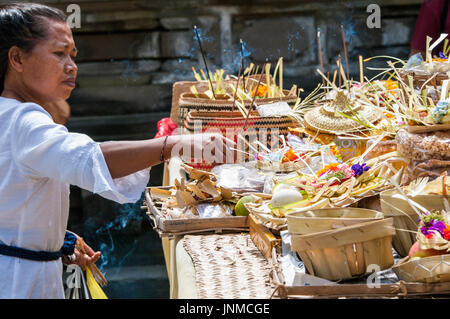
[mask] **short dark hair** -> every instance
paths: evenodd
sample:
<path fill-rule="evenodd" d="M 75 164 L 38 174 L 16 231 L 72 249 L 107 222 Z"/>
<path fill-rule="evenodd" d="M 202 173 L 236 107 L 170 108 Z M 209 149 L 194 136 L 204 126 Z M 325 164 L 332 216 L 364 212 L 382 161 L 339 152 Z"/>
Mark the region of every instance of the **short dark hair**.
<path fill-rule="evenodd" d="M 4 83 L 9 61 L 8 54 L 11 47 L 16 46 L 20 48 L 26 52 L 30 52 L 39 41 L 46 38 L 47 32 L 45 25 L 45 20 L 48 19 L 62 22 L 66 22 L 66 16 L 64 12 L 58 9 L 50 7 L 45 5 L 32 3 L 15 3 L 1 6 L 0 7 L 0 95 L 4 89 Z"/>

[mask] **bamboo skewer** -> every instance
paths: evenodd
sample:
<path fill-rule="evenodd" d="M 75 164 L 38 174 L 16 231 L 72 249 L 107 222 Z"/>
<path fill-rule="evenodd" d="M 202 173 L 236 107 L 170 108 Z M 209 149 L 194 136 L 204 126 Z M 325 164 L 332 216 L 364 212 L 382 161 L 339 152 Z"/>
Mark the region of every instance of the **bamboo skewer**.
<path fill-rule="evenodd" d="M 335 86 L 335 82 L 337 74 L 337 70 L 335 70 L 333 76 L 332 86 Z"/>
<path fill-rule="evenodd" d="M 212 93 L 214 97 L 215 100 L 216 98 L 213 85 L 212 83 L 211 76 L 209 71 L 204 53 L 201 42 L 200 36 L 196 25 L 194 25 L 194 30 L 196 34 L 200 50 L 205 66 L 207 75 L 208 75 L 209 80 L 211 87 Z"/>
<path fill-rule="evenodd" d="M 361 55 L 359 55 L 359 59 L 360 75 L 360 84 L 362 85 L 364 81 L 364 77 L 363 64 L 363 59 Z"/>
<path fill-rule="evenodd" d="M 258 150 L 251 145 L 241 134 L 239 134 L 236 136 L 249 146 L 249 148 L 253 150 L 254 152 L 258 153 Z"/>
<path fill-rule="evenodd" d="M 329 81 L 329 75 L 330 75 L 328 71 L 327 73 L 327 78 Z M 329 89 L 328 86 L 326 90 L 327 94 L 329 93 Z"/>
<path fill-rule="evenodd" d="M 252 154 L 247 152 L 234 148 L 230 148 L 230 150 L 232 150 L 243 153 L 244 154 L 250 156 L 254 155 Z"/>
<path fill-rule="evenodd" d="M 338 69 L 339 84 L 339 88 L 341 88 L 342 83 L 341 82 L 341 74 L 340 70 L 341 60 L 341 56 L 339 53 L 338 62 L 339 71 Z"/>
<path fill-rule="evenodd" d="M 258 145 L 264 150 L 265 150 L 265 151 L 270 153 L 271 151 L 264 145 L 260 142 L 258 141 L 253 142 Z"/>
<path fill-rule="evenodd" d="M 236 102 L 237 93 L 239 86 L 240 79 L 241 75 L 242 67 L 242 62 L 239 68 L 238 75 L 238 76 L 236 84 L 236 86 L 234 94 L 233 101 L 232 112 L 236 111 L 235 110 L 235 106 Z"/>
<path fill-rule="evenodd" d="M 350 92 L 349 82 L 345 75 L 344 71 L 342 67 L 341 61 L 339 59 L 338 64 L 339 69 L 341 76 L 342 74 L 342 80 L 343 78 L 344 85 L 349 92 Z"/>

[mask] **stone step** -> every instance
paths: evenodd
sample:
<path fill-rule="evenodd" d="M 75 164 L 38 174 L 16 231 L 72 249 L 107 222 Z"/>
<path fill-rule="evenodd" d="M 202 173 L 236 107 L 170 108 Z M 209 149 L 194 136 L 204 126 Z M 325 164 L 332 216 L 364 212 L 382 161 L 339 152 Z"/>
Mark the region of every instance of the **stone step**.
<path fill-rule="evenodd" d="M 154 264 L 156 265 L 138 266 L 130 266 L 107 268 L 103 269 L 102 272 L 105 276 L 109 282 L 119 281 L 123 281 L 151 279 L 167 279 L 167 275 L 166 266 L 161 264 Z"/>

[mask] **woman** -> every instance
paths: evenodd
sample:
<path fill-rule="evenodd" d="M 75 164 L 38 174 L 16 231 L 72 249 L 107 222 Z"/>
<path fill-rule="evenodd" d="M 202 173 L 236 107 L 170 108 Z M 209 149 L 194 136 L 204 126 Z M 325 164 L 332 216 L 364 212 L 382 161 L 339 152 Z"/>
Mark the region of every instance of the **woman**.
<path fill-rule="evenodd" d="M 69 185 L 73 184 L 120 203 L 137 201 L 148 183 L 150 167 L 168 159 L 175 150 L 182 150 L 180 155 L 187 155 L 186 151 L 200 152 L 206 148 L 216 150 L 215 158 L 222 157 L 223 141 L 221 135 L 193 135 L 165 137 L 151 140 L 96 143 L 86 135 L 67 132 L 66 127 L 54 123 L 50 115 L 42 106 L 68 98 L 75 87 L 77 67 L 74 62 L 77 52 L 70 28 L 66 23 L 66 17 L 61 11 L 39 4 L 16 4 L 3 7 L 0 11 L 0 136 L 0 281 L 0 298 L 64 298 L 62 279 L 62 265 L 59 253 L 64 241 L 69 211 Z M 100 254 L 88 249 L 88 257 L 77 252 L 77 263 L 84 266 L 97 260 Z"/>
<path fill-rule="evenodd" d="M 449 33 L 450 29 L 450 16 L 448 12 L 450 8 L 448 0 L 423 0 L 417 19 L 410 45 L 411 49 L 410 56 L 420 52 L 425 59 L 426 43 L 426 39 L 428 35 L 434 40 L 433 41 L 437 40 L 442 33 Z M 440 51 L 443 51 L 443 41 L 433 50 L 432 54 L 438 56 Z"/>

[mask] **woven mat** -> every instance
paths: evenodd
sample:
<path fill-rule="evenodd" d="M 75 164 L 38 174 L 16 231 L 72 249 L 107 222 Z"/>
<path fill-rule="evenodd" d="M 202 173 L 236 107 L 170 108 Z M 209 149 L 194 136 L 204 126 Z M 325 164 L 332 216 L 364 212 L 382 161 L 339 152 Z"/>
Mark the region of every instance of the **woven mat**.
<path fill-rule="evenodd" d="M 270 298 L 275 288 L 270 281 L 270 265 L 254 244 L 247 232 L 240 234 L 188 235 L 184 236 L 183 243 L 184 248 L 191 257 L 194 265 L 196 276 L 196 285 L 198 298 L 207 299 L 265 299 Z"/>

